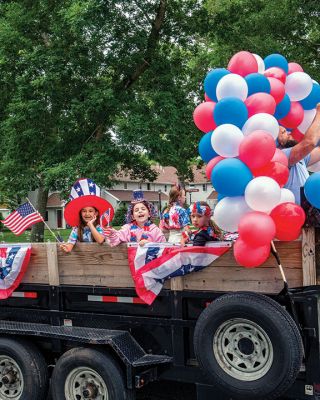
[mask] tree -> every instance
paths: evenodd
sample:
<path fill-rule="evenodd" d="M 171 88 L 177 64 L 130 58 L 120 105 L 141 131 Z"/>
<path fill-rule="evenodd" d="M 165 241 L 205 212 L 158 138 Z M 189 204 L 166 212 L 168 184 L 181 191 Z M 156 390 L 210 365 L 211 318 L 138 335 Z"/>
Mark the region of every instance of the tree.
<path fill-rule="evenodd" d="M 188 159 L 192 158 L 197 140 L 191 120 L 193 98 L 188 97 L 190 86 L 190 64 L 186 60 L 196 47 L 197 23 L 204 17 L 202 1 L 174 0 L 169 3 L 165 0 L 145 0 L 125 2 L 121 0 L 50 1 L 44 0 L 14 0 L 0 3 L 0 85 L 3 95 L 0 100 L 1 193 L 17 202 L 31 189 L 39 188 L 36 209 L 44 213 L 49 190 L 67 190 L 78 177 L 89 176 L 101 185 L 111 185 L 117 171 L 128 171 L 139 179 L 155 178 L 148 157 L 171 164 L 169 154 L 163 150 L 167 142 L 175 143 L 170 148 L 174 164 L 184 177 L 188 172 Z M 43 238 L 43 227 L 41 223 L 33 232 L 33 241 Z M 181 127 L 181 135 L 175 130 L 174 125 Z M 185 67 L 180 74 L 179 64 Z M 126 118 L 132 124 L 125 124 Z"/>

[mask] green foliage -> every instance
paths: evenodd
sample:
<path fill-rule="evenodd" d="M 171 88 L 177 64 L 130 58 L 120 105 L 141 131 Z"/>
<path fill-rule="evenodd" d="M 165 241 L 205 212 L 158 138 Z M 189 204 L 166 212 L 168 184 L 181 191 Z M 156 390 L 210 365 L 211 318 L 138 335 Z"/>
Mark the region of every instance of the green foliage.
<path fill-rule="evenodd" d="M 112 226 L 121 226 L 125 224 L 125 217 L 128 209 L 125 203 L 121 203 L 116 210 L 114 217 L 112 221 Z"/>

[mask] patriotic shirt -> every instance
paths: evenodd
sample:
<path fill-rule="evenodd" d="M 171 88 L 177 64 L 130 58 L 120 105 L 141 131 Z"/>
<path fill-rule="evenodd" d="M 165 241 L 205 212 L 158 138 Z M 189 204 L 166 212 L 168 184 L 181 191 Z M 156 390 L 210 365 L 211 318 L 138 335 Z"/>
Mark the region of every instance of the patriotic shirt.
<path fill-rule="evenodd" d="M 188 211 L 182 207 L 177 203 L 174 203 L 172 207 L 170 208 L 168 212 L 164 213 L 160 222 L 160 229 L 175 230 L 179 230 L 190 224 L 190 220 L 189 218 Z"/>
<path fill-rule="evenodd" d="M 78 227 L 74 227 L 72 230 L 68 239 L 68 243 L 75 244 L 78 240 Z M 83 230 L 83 242 L 93 242 L 92 238 L 92 234 L 90 228 L 86 226 Z M 98 232 L 104 236 L 103 230 L 102 229 L 100 225 L 98 225 L 95 227 Z"/>
<path fill-rule="evenodd" d="M 143 239 L 147 240 L 150 242 L 166 242 L 165 236 L 162 232 L 156 225 L 152 223 L 148 225 L 148 229 L 146 231 L 145 227 L 140 228 L 139 226 L 134 223 L 130 223 L 123 226 L 120 230 L 116 231 L 112 231 L 110 235 L 107 239 L 108 243 L 112 246 L 116 246 L 122 242 L 127 243 L 132 242 L 134 237 L 134 242 L 138 242 Z"/>
<path fill-rule="evenodd" d="M 206 242 L 213 241 L 219 241 L 219 239 L 217 235 L 216 235 L 211 227 L 204 227 L 197 230 L 193 231 L 192 230 L 189 234 L 190 239 L 193 243 L 193 246 L 205 246 Z"/>

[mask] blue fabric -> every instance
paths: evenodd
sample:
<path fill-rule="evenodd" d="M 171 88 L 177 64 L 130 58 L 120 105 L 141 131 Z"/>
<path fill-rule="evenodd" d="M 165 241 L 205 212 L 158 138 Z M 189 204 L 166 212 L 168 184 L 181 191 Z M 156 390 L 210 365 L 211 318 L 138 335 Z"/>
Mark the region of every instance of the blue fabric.
<path fill-rule="evenodd" d="M 75 244 L 78 240 L 78 227 L 74 227 L 72 230 L 68 239 L 68 243 Z M 83 242 L 93 242 L 92 237 L 91 231 L 89 227 L 85 227 L 83 231 Z M 100 225 L 98 225 L 97 224 L 96 229 L 99 233 L 103 235 L 104 234 L 102 229 Z"/>
<path fill-rule="evenodd" d="M 310 154 L 304 158 L 295 164 L 296 165 L 289 166 L 289 176 L 287 184 L 284 187 L 290 190 L 294 193 L 296 203 L 300 205 L 300 187 L 304 186 L 306 181 L 309 176 L 309 173 L 307 169 L 310 159 Z M 286 155 L 289 160 L 292 148 L 288 148 L 286 149 L 281 149 Z"/>

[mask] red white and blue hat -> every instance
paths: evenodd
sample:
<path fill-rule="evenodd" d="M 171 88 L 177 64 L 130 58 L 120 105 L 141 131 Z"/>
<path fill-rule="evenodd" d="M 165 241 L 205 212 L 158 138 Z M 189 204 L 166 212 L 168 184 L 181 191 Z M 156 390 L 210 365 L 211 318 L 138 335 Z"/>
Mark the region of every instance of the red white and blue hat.
<path fill-rule="evenodd" d="M 197 201 L 189 207 L 189 213 L 192 214 L 197 214 L 203 216 L 212 216 L 212 211 L 210 207 L 205 205 L 201 205 L 201 201 Z"/>
<path fill-rule="evenodd" d="M 72 187 L 71 192 L 69 197 L 70 201 L 65 207 L 64 216 L 67 224 L 73 227 L 78 226 L 80 222 L 79 212 L 86 207 L 92 207 L 96 208 L 99 212 L 100 216 L 109 209 L 110 221 L 111 221 L 114 215 L 114 210 L 111 204 L 100 196 L 101 191 L 99 186 L 98 186 L 90 179 L 85 178 L 77 181 L 75 183 Z"/>
<path fill-rule="evenodd" d="M 151 219 L 155 218 L 157 216 L 157 212 L 153 204 L 148 201 L 144 198 L 144 195 L 142 190 L 134 190 L 132 194 L 132 199 L 127 211 L 126 218 L 126 223 L 130 223 L 133 222 L 133 209 L 135 205 L 136 204 L 140 203 L 144 203 L 148 209 L 149 210 L 150 218 Z"/>

